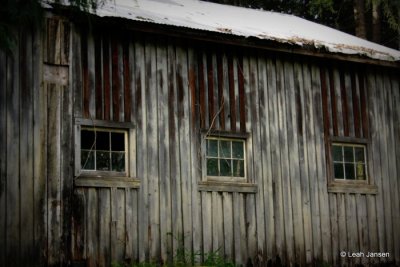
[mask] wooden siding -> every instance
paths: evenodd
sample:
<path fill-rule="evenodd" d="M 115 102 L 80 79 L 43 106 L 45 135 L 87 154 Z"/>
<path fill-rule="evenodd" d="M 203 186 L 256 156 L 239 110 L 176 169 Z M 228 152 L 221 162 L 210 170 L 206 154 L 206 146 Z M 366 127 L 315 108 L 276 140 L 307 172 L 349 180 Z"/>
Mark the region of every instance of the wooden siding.
<path fill-rule="evenodd" d="M 400 204 L 399 200 L 400 154 L 400 100 L 398 70 L 336 62 L 327 62 L 258 50 L 249 51 L 242 47 L 225 46 L 145 33 L 93 29 L 88 32 L 55 17 L 46 23 L 48 30 L 21 35 L 12 54 L 0 53 L 0 255 L 0 266 L 23 265 L 27 262 L 39 265 L 63 262 L 84 262 L 89 266 L 110 266 L 111 262 L 138 261 L 171 262 L 180 247 L 195 252 L 217 251 L 241 264 L 266 265 L 317 265 L 326 262 L 334 266 L 354 266 L 358 264 L 400 263 Z M 96 187 L 79 187 L 73 184 L 74 176 L 73 118 L 80 118 L 134 123 L 136 132 L 135 176 L 140 180 L 140 188 Z M 257 185 L 257 193 L 204 190 L 199 191 L 199 182 L 203 179 L 201 157 L 202 131 L 211 129 L 222 132 L 249 133 L 246 142 L 248 181 Z M 368 152 L 369 171 L 378 189 L 378 194 L 336 193 L 327 191 L 326 137 L 330 136 L 369 137 Z M 43 80 L 43 64 L 68 67 L 69 82 L 66 86 Z M 390 258 L 341 258 L 339 251 L 354 252 L 390 252 Z"/>

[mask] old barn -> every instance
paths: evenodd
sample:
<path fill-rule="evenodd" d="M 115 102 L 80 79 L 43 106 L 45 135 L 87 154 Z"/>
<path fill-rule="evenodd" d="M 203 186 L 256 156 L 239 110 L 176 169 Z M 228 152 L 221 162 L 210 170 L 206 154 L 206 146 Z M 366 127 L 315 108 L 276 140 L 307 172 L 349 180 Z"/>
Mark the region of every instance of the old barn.
<path fill-rule="evenodd" d="M 0 51 L 0 266 L 109 266 L 114 262 L 172 262 L 180 251 L 199 254 L 218 252 L 220 256 L 246 266 L 347 266 L 400 265 L 400 123 L 399 52 L 293 16 L 197 1 L 171 0 L 103 1 L 91 15 L 78 12 L 67 5 L 42 5 L 46 12 L 42 27 L 20 31 L 11 53 Z M 386 253 L 367 258 L 367 252 Z"/>

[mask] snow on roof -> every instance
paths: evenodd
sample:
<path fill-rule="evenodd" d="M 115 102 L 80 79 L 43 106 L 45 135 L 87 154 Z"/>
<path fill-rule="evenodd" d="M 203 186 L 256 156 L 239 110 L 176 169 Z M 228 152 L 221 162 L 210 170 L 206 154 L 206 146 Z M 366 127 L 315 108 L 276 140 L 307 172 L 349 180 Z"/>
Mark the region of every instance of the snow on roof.
<path fill-rule="evenodd" d="M 366 56 L 370 58 L 388 61 L 400 61 L 400 51 L 385 47 L 334 29 L 291 15 L 212 3 L 195 0 L 103 0 L 104 3 L 100 5 L 96 11 L 97 15 L 103 17 L 118 17 L 136 21 L 144 21 L 154 23 L 222 33 L 239 36 L 256 38 L 298 45 L 309 45 L 319 48 L 324 48 L 332 53 L 353 54 Z"/>

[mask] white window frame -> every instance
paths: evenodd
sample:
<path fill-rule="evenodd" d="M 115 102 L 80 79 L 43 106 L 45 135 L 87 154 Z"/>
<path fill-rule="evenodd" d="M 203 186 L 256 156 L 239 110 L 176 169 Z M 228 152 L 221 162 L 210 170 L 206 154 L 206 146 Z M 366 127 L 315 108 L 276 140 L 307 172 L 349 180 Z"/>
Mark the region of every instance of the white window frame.
<path fill-rule="evenodd" d="M 363 148 L 364 152 L 364 161 L 363 163 L 365 167 L 365 179 L 357 179 L 356 175 L 357 171 L 355 169 L 355 179 L 346 179 L 345 169 L 343 165 L 344 179 L 338 178 L 336 178 L 334 168 L 335 163 L 341 163 L 344 165 L 346 163 L 350 163 L 355 165 L 354 167 L 356 168 L 355 158 L 353 162 L 345 162 L 344 159 L 344 154 L 343 157 L 343 161 L 339 162 L 334 161 L 333 156 L 332 157 L 332 164 L 331 162 L 332 168 L 332 176 L 335 181 L 349 181 L 356 182 L 354 181 L 368 183 L 369 172 L 368 171 L 367 149 L 367 148 L 366 144 L 354 143 L 333 142 L 331 144 L 331 151 L 333 151 L 333 146 L 348 147 L 349 147 L 353 148 L 353 157 L 355 157 L 354 148 L 358 147 L 359 147 Z"/>
<path fill-rule="evenodd" d="M 136 139 L 135 128 L 132 123 L 124 122 L 116 122 L 76 118 L 74 127 L 75 135 L 74 145 L 75 151 L 75 186 L 90 187 L 111 187 L 134 188 L 138 188 L 140 185 L 140 181 L 136 177 Z M 81 166 L 81 130 L 84 129 L 112 132 L 121 132 L 125 133 L 125 172 L 92 170 L 83 170 Z"/>

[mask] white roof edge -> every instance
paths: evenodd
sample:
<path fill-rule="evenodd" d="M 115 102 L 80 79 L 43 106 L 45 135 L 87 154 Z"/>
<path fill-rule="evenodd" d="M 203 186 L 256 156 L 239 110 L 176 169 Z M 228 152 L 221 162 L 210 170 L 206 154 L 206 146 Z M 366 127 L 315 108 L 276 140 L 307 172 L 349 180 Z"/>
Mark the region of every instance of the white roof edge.
<path fill-rule="evenodd" d="M 252 37 L 284 43 L 295 44 L 300 46 L 311 45 L 317 48 L 325 48 L 328 52 L 349 55 L 359 55 L 374 59 L 393 62 L 400 61 L 400 51 L 383 46 L 351 35 L 326 26 L 291 15 L 212 3 L 195 0 L 102 0 L 94 13 L 101 17 L 114 17 L 123 18 L 135 21 L 142 21 L 160 24 L 228 34 L 237 36 Z M 54 1 L 44 1 L 48 3 Z"/>

